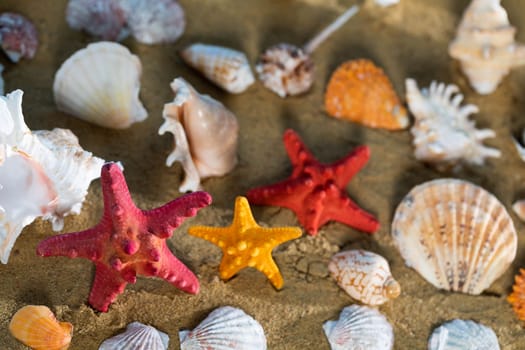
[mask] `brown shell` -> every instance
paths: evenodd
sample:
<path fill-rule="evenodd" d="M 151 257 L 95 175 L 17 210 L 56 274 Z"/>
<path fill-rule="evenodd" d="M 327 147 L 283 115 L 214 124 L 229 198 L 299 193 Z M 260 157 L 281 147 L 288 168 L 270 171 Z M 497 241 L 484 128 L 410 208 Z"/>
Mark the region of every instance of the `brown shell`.
<path fill-rule="evenodd" d="M 390 81 L 381 68 L 377 67 L 372 61 L 365 59 L 358 59 L 345 62 L 332 74 L 325 95 L 325 107 L 328 114 L 334 117 L 347 119 L 370 127 L 397 130 L 406 128 L 409 123 L 406 109 L 402 106 Z"/>
<path fill-rule="evenodd" d="M 525 321 L 525 269 L 521 268 L 519 274 L 515 276 L 515 283 L 513 286 L 513 291 L 507 298 L 508 302 L 512 304 L 513 309 L 517 316 L 520 320 Z"/>

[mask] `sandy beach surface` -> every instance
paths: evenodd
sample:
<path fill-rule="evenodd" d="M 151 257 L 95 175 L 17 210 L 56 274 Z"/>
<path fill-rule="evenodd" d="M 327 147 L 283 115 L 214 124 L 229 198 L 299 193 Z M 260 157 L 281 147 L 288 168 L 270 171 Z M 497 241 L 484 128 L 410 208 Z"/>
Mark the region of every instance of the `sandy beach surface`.
<path fill-rule="evenodd" d="M 317 72 L 313 89 L 303 96 L 281 99 L 257 82 L 241 95 L 229 95 L 213 85 L 183 63 L 177 52 L 194 41 L 223 45 L 244 51 L 253 64 L 263 49 L 282 41 L 301 45 L 355 1 L 343 0 L 181 0 L 188 22 L 184 36 L 174 44 L 146 46 L 129 37 L 123 42 L 143 63 L 141 98 L 149 113 L 148 119 L 120 132 L 95 126 L 56 110 L 51 89 L 55 72 L 66 58 L 95 39 L 86 34 L 69 29 L 64 19 L 66 1 L 1 0 L 0 11 L 18 11 L 31 19 L 39 30 L 40 46 L 34 60 L 12 64 L 2 55 L 6 91 L 24 89 L 23 112 L 30 129 L 70 128 L 78 137 L 82 146 L 103 159 L 122 162 L 133 198 L 138 206 L 148 210 L 181 195 L 177 190 L 183 175 L 180 165 L 165 167 L 165 160 L 174 145 L 171 134 L 158 136 L 163 105 L 174 98 L 168 83 L 182 75 L 200 91 L 221 101 L 237 115 L 240 125 L 239 164 L 229 175 L 204 181 L 203 188 L 213 196 L 213 204 L 179 227 L 169 240 L 170 249 L 199 276 L 202 290 L 197 296 L 185 294 L 164 281 L 139 277 L 111 306 L 108 313 L 95 312 L 87 303 L 95 268 L 89 260 L 35 256 L 37 242 L 54 234 L 49 223 L 38 220 L 26 228 L 16 242 L 8 264 L 0 266 L 0 349 L 26 349 L 8 333 L 8 323 L 16 310 L 28 304 L 48 305 L 60 319 L 75 324 L 71 350 L 97 349 L 102 341 L 123 331 L 128 322 L 141 321 L 170 334 L 169 349 L 179 349 L 178 331 L 195 327 L 211 310 L 224 305 L 240 307 L 260 322 L 266 333 L 269 349 L 330 349 L 321 326 L 326 320 L 337 319 L 342 308 L 356 302 L 336 285 L 327 270 L 327 262 L 336 251 L 359 247 L 382 254 L 390 263 L 393 275 L 401 283 L 402 295 L 378 308 L 394 326 L 396 350 L 424 349 L 432 329 L 453 318 L 472 319 L 493 328 L 503 350 L 524 349 L 525 332 L 506 300 L 518 269 L 525 265 L 524 225 L 512 214 L 519 237 L 518 253 L 512 266 L 483 295 L 473 296 L 437 290 L 405 264 L 391 238 L 390 225 L 397 204 L 413 186 L 432 179 L 451 176 L 471 181 L 493 193 L 509 210 L 514 200 L 525 197 L 525 165 L 519 158 L 511 139 L 525 127 L 525 68 L 515 68 L 491 96 L 476 95 L 446 50 L 468 0 L 401 0 L 397 6 L 381 9 L 366 1 L 360 13 L 314 53 Z M 222 251 L 211 243 L 186 234 L 191 225 L 229 226 L 236 196 L 245 194 L 248 189 L 285 179 L 292 169 L 282 143 L 282 134 L 288 127 L 297 131 L 318 159 L 328 163 L 344 156 L 359 144 L 371 146 L 371 160 L 347 186 L 348 194 L 362 207 L 378 216 L 382 228 L 372 237 L 336 222 L 325 225 L 316 237 L 305 236 L 275 248 L 274 256 L 286 283 L 281 291 L 275 290 L 261 272 L 247 268 L 227 282 L 221 281 L 217 273 Z M 484 167 L 468 167 L 456 173 L 440 173 L 414 159 L 410 131 L 390 132 L 329 118 L 323 109 L 323 93 L 332 71 L 342 62 L 357 58 L 369 58 L 385 70 L 404 102 L 404 78 L 414 77 L 422 87 L 434 80 L 457 84 L 465 95 L 466 102 L 478 105 L 481 111 L 473 116 L 478 127 L 495 129 L 497 137 L 485 143 L 501 150 L 502 158 L 489 160 Z M 62 233 L 86 229 L 98 223 L 103 207 L 99 180 L 93 182 L 80 215 L 67 217 Z M 293 212 L 275 207 L 252 207 L 256 221 L 265 226 L 299 225 Z M 520 0 L 503 0 L 511 21 L 517 28 L 517 39 L 525 43 L 525 5 Z"/>

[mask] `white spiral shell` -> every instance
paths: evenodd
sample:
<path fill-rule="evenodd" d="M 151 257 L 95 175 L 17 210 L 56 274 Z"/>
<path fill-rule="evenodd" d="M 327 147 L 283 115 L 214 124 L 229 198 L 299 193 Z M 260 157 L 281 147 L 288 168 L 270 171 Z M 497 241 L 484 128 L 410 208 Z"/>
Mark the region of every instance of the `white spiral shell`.
<path fill-rule="evenodd" d="M 99 350 L 166 350 L 168 347 L 169 339 L 168 335 L 150 326 L 137 322 L 133 322 L 128 325 L 125 332 L 106 340 L 100 345 Z"/>
<path fill-rule="evenodd" d="M 455 319 L 444 324 L 434 330 L 428 342 L 428 350 L 500 350 L 497 337 L 493 330 L 483 325 L 470 320 L 465 320 Z"/>

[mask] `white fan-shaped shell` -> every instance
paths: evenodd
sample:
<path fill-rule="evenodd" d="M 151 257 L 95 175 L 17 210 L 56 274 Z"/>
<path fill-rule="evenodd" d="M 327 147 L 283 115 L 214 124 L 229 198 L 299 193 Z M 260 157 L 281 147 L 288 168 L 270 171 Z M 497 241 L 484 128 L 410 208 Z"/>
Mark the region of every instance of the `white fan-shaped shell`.
<path fill-rule="evenodd" d="M 511 218 L 503 205 L 491 194 L 482 188 L 466 181 L 454 179 L 439 179 L 422 184 L 412 189 L 397 207 L 392 226 L 393 238 L 408 266 L 413 268 L 437 288 L 477 295 L 490 286 L 509 266 L 515 257 L 517 248 L 517 235 Z"/>
<path fill-rule="evenodd" d="M 137 322 L 133 322 L 128 325 L 125 332 L 106 340 L 100 345 L 99 350 L 167 350 L 169 339 L 168 335 L 150 326 Z"/>
<path fill-rule="evenodd" d="M 500 350 L 497 337 L 493 330 L 483 325 L 470 320 L 465 320 L 455 319 L 444 324 L 434 330 L 428 342 L 428 350 Z"/>
<path fill-rule="evenodd" d="M 126 128 L 135 122 L 142 121 L 147 117 L 147 113 L 138 97 L 140 88 L 141 64 L 137 56 L 131 54 L 127 48 L 117 43 L 107 42 L 97 42 L 89 45 L 84 49 L 78 51 L 65 61 L 56 73 L 53 88 L 54 96 L 58 109 L 82 119 L 105 127 L 119 129 Z"/>
<path fill-rule="evenodd" d="M 216 350 L 265 350 L 267 347 L 264 331 L 260 324 L 250 316 L 246 314 L 243 310 L 229 306 L 225 306 L 214 310 L 196 328 L 191 331 L 181 331 L 179 334 L 181 345 L 181 350 L 207 350 L 211 349 Z"/>
<path fill-rule="evenodd" d="M 501 152 L 493 148 L 486 147 L 481 143 L 485 138 L 495 137 L 495 131 L 488 129 L 477 130 L 473 121 L 469 120 L 469 115 L 478 112 L 478 108 L 470 104 L 460 107 L 463 97 L 456 85 L 432 82 L 429 89 L 424 89 L 420 91 L 414 79 L 406 79 L 406 96 L 410 110 L 416 119 L 411 131 L 414 137 L 415 155 L 417 159 L 438 165 L 452 165 L 461 162 L 478 165 L 482 165 L 487 157 L 500 157 Z"/>
<path fill-rule="evenodd" d="M 394 279 L 391 274 L 388 262 L 381 256 L 377 254 L 363 250 L 350 250 L 335 254 L 329 263 L 328 268 L 333 277 L 341 288 L 345 290 L 351 297 L 369 305 L 380 305 L 398 296 L 400 292 L 400 286 Z"/>
<path fill-rule="evenodd" d="M 324 323 L 323 329 L 330 344 L 331 350 L 389 350 L 393 348 L 394 340 L 394 335 L 392 327 L 387 320 L 378 310 L 364 306 L 352 305 L 343 309 L 337 321 L 328 321 Z"/>
<path fill-rule="evenodd" d="M 217 46 L 198 43 L 189 46 L 180 53 L 186 63 L 199 71 L 207 78 L 225 90 L 231 93 L 240 93 L 246 90 L 254 81 L 254 77 L 245 54 L 239 51 L 228 48 Z"/>

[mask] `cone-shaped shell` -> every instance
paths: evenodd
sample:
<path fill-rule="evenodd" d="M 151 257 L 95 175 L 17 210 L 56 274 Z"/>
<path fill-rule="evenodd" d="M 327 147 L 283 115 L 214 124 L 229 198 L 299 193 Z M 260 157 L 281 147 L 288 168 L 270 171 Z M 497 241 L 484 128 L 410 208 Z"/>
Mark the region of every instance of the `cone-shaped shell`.
<path fill-rule="evenodd" d="M 390 81 L 381 68 L 377 67 L 372 61 L 365 59 L 359 59 L 346 62 L 339 66 L 330 78 L 325 95 L 325 108 L 327 113 L 333 117 L 345 119 L 375 128 L 382 128 L 390 130 L 397 130 L 406 128 L 409 124 L 407 112 L 400 102 Z"/>
<path fill-rule="evenodd" d="M 437 288 L 477 295 L 490 286 L 509 266 L 515 257 L 517 248 L 517 235 L 511 218 L 503 205 L 491 194 L 482 188 L 466 181 L 454 179 L 439 179 L 422 184 L 412 189 L 397 207 L 392 226 L 393 238 L 408 266 L 413 268 Z"/>
<path fill-rule="evenodd" d="M 525 321 L 525 269 L 521 268 L 519 274 L 515 276 L 515 282 L 512 289 L 513 291 L 507 298 L 508 302 L 512 304 L 513 309 L 515 313 L 520 320 Z"/>
<path fill-rule="evenodd" d="M 468 320 L 455 319 L 444 324 L 434 330 L 428 342 L 428 350 L 499 350 L 500 348 L 497 337 L 493 330 L 481 324 Z"/>
<path fill-rule="evenodd" d="M 141 64 L 137 56 L 131 54 L 127 48 L 117 43 L 107 42 L 97 42 L 89 45 L 84 49 L 78 51 L 65 61 L 56 73 L 53 88 L 54 96 L 58 109 L 86 121 L 105 127 L 119 129 L 127 128 L 134 122 L 142 121 L 147 117 L 147 113 L 139 99 Z"/>
<path fill-rule="evenodd" d="M 185 178 L 178 190 L 182 192 L 199 190 L 201 178 L 224 175 L 233 169 L 237 162 L 237 155 L 238 123 L 235 115 L 219 102 L 206 95 L 200 95 L 191 85 L 181 78 L 177 78 L 170 84 L 176 96 L 174 101 L 164 105 L 163 116 L 165 121 L 158 131 L 161 135 L 167 132 L 173 133 L 175 141 L 175 148 L 166 161 L 167 166 L 171 166 L 176 161 L 180 161 L 186 174 Z"/>
<path fill-rule="evenodd" d="M 166 350 L 168 347 L 169 338 L 167 334 L 159 331 L 153 327 L 137 322 L 133 322 L 127 326 L 126 331 L 105 341 L 100 345 L 99 350 Z"/>
<path fill-rule="evenodd" d="M 58 322 L 50 309 L 45 306 L 40 306 L 28 305 L 17 311 L 11 320 L 9 327 L 11 334 L 21 342 L 35 350 L 64 350 L 68 348 L 72 338 L 73 326 L 71 323 L 63 322 Z"/>
<path fill-rule="evenodd" d="M 240 309 L 229 306 L 225 306 L 217 309 L 210 313 L 207 318 L 191 331 L 183 331 L 179 332 L 181 346 L 181 350 L 207 350 L 211 349 L 216 350 L 265 350 L 267 346 L 263 328 L 257 321 Z"/>
<path fill-rule="evenodd" d="M 328 321 L 324 323 L 323 329 L 330 344 L 331 350 L 389 350 L 393 348 L 394 340 L 393 328 L 387 320 L 378 310 L 364 306 L 352 305 L 343 309 L 337 321 Z"/>
<path fill-rule="evenodd" d="M 207 78 L 225 90 L 231 93 L 240 93 L 246 90 L 254 81 L 254 77 L 245 54 L 239 51 L 223 47 L 197 43 L 189 46 L 182 51 L 181 55 L 185 62 L 200 72 Z"/>
<path fill-rule="evenodd" d="M 363 250 L 351 250 L 338 253 L 333 256 L 328 266 L 329 271 L 340 287 L 346 291 L 351 297 L 369 305 L 380 305 L 399 296 L 401 290 L 398 282 L 392 277 L 388 262 L 381 256 L 377 254 Z"/>

